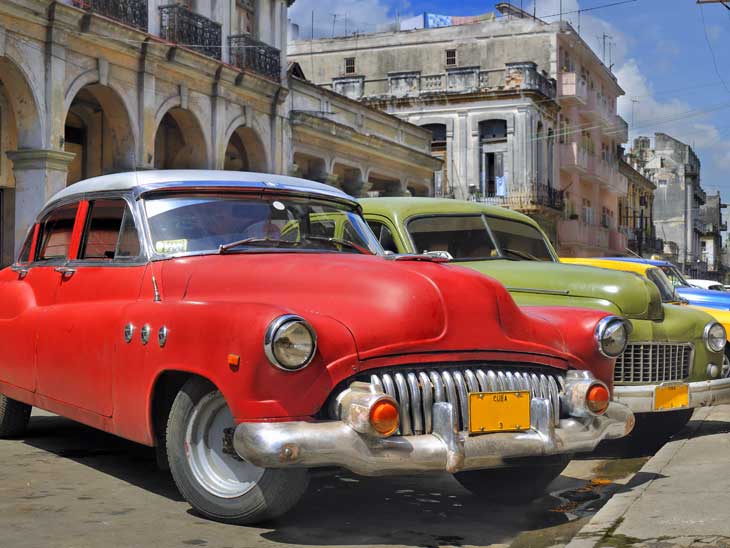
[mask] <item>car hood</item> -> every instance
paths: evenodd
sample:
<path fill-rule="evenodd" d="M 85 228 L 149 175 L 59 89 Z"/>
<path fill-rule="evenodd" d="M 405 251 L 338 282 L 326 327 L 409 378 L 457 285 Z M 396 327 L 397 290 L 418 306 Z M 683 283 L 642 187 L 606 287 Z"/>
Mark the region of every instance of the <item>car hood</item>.
<path fill-rule="evenodd" d="M 726 310 L 730 310 L 730 293 L 724 293 L 719 291 L 709 290 L 691 287 L 676 287 L 675 289 L 677 294 L 690 302 L 690 304 L 702 306 L 710 308 L 716 308 Z"/>
<path fill-rule="evenodd" d="M 662 319 L 661 295 L 653 284 L 638 275 L 587 266 L 571 265 L 558 263 L 527 261 L 490 260 L 458 263 L 497 279 L 505 285 L 515 296 L 526 294 L 545 294 L 555 297 L 564 296 L 567 300 L 571 297 L 599 300 L 609 302 L 616 306 L 620 314 L 633 319 Z"/>
<path fill-rule="evenodd" d="M 342 323 L 352 335 L 360 359 L 415 353 L 482 351 L 527 352 L 563 360 L 567 354 L 565 344 L 559 330 L 544 320 L 528 317 L 519 309 L 503 286 L 496 281 L 459 267 L 420 261 L 395 261 L 373 256 L 346 254 L 270 253 L 244 253 L 172 259 L 162 262 L 161 277 L 162 300 L 179 299 L 212 306 L 216 303 L 241 303 L 241 314 L 246 314 L 245 303 L 269 306 L 272 312 L 265 323 L 284 313 L 301 315 L 316 327 L 318 318 L 324 316 Z M 319 337 L 327 337 L 327 333 L 319 333 Z M 250 326 L 258 331 L 262 326 Z"/>

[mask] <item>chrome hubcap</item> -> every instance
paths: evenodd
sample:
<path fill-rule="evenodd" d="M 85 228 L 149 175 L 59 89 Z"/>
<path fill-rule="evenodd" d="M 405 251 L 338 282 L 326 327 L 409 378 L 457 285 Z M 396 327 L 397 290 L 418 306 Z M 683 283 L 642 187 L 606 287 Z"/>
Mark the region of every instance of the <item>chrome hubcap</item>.
<path fill-rule="evenodd" d="M 222 395 L 217 391 L 205 396 L 193 409 L 186 429 L 185 446 L 187 461 L 196 480 L 204 489 L 215 496 L 230 499 L 244 495 L 256 485 L 264 473 L 264 469 L 243 461 L 224 451 L 224 438 L 226 429 L 234 427 L 233 417 Z"/>

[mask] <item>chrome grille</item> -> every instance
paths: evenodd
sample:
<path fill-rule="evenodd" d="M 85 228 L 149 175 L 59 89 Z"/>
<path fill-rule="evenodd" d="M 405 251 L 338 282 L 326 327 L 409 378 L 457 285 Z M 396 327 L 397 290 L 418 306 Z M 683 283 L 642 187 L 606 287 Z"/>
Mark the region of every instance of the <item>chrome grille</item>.
<path fill-rule="evenodd" d="M 693 355 L 693 344 L 631 343 L 617 360 L 614 372 L 614 381 L 622 383 L 655 383 L 671 381 L 680 381 L 689 377 Z"/>
<path fill-rule="evenodd" d="M 435 402 L 449 402 L 456 408 L 461 430 L 467 430 L 469 421 L 468 412 L 468 394 L 472 392 L 530 391 L 532 396 L 548 399 L 551 403 L 556 424 L 560 414 L 560 395 L 563 391 L 564 381 L 562 377 L 542 373 L 496 370 L 479 368 L 449 370 L 407 371 L 393 373 L 373 373 L 370 377 L 371 384 L 396 399 L 400 408 L 400 435 L 428 434 L 432 432 L 432 407 Z"/>

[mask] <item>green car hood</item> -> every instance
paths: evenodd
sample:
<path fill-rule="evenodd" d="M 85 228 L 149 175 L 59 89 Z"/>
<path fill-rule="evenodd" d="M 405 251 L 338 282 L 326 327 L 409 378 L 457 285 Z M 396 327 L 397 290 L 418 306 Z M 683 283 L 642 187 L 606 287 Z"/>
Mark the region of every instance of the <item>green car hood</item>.
<path fill-rule="evenodd" d="M 659 291 L 651 282 L 637 275 L 593 267 L 544 262 L 524 261 L 491 260 L 487 261 L 463 262 L 454 263 L 466 267 L 471 268 L 496 279 L 505 285 L 518 303 L 524 305 L 556 305 L 598 308 L 620 314 L 628 318 L 659 320 L 663 319 L 663 310 Z"/>

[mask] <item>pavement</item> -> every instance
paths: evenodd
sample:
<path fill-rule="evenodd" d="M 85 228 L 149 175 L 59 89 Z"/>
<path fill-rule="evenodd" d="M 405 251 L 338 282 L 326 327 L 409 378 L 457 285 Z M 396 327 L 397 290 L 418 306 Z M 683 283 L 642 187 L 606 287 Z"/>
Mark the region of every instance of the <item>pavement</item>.
<path fill-rule="evenodd" d="M 362 478 L 345 472 L 316 474 L 305 497 L 287 516 L 255 527 L 237 527 L 211 522 L 196 515 L 178 493 L 169 474 L 158 471 L 153 450 L 35 409 L 28 432 L 20 439 L 0 441 L 0 548 L 83 548 L 152 547 L 156 548 L 200 546 L 210 548 L 329 547 L 492 547 L 531 548 L 564 546 L 603 504 L 646 462 L 647 458 L 621 459 L 590 456 L 574 460 L 540 500 L 517 507 L 486 503 L 465 490 L 449 474 L 403 477 Z"/>
<path fill-rule="evenodd" d="M 575 536 L 566 548 L 629 547 L 635 548 L 710 547 L 730 548 L 730 413 L 730 405 L 698 409 L 687 427 L 659 450 L 624 487 L 617 490 L 612 497 Z"/>

